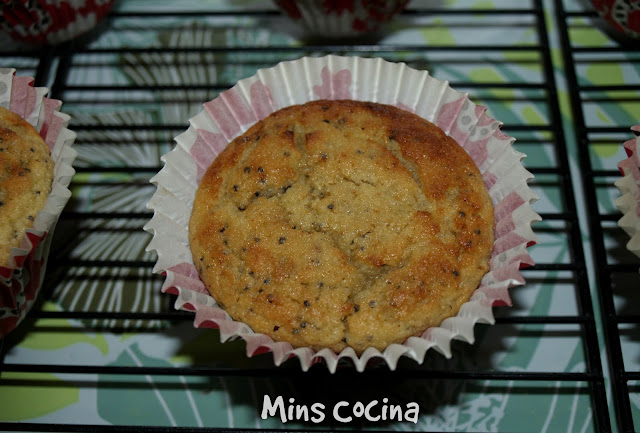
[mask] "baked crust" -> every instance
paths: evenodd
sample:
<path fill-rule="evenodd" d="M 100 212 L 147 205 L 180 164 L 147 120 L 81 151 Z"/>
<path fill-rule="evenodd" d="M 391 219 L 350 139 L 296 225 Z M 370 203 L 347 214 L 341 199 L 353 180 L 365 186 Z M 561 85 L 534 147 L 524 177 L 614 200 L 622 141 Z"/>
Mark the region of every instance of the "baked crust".
<path fill-rule="evenodd" d="M 32 226 L 38 212 L 43 208 L 51 189 L 54 164 L 50 156 L 48 147 L 35 128 L 18 115 L 0 106 L 0 266 L 8 266 L 11 249 L 19 246 L 26 230 Z"/>
<path fill-rule="evenodd" d="M 468 154 L 439 128 L 414 114 L 386 105 L 348 100 L 334 101 L 321 100 L 282 109 L 250 128 L 246 133 L 232 141 L 206 171 L 196 194 L 189 226 L 191 251 L 201 278 L 212 296 L 234 319 L 248 324 L 253 330 L 297 347 L 328 348 L 338 352 L 349 346 L 359 354 L 370 346 L 382 350 L 392 343 L 401 343 L 456 314 L 487 272 L 493 244 L 493 207 L 480 173 Z"/>

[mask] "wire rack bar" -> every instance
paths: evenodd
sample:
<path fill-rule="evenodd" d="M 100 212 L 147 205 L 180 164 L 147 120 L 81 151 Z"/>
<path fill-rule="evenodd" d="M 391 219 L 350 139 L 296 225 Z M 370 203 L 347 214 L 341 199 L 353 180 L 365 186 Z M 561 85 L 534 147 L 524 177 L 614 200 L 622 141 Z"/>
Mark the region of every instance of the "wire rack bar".
<path fill-rule="evenodd" d="M 35 364 L 17 364 L 5 363 L 2 367 L 6 372 L 54 373 L 87 374 L 134 375 L 164 375 L 197 376 L 252 377 L 285 377 L 289 378 L 302 377 L 308 380 L 318 376 L 333 380 L 344 376 L 352 376 L 352 371 L 338 369 L 333 375 L 324 368 L 312 369 L 307 372 L 285 368 L 254 368 L 250 369 L 236 368 L 219 368 L 191 366 L 187 367 L 141 367 L 74 365 Z M 588 373 L 556 372 L 541 371 L 543 372 L 482 371 L 405 369 L 396 371 L 391 371 L 385 368 L 378 369 L 372 368 L 359 373 L 359 379 L 383 380 L 388 379 L 435 379 L 504 380 L 541 381 L 568 381 L 577 382 L 582 381 L 594 383 L 600 381 L 600 376 Z"/>

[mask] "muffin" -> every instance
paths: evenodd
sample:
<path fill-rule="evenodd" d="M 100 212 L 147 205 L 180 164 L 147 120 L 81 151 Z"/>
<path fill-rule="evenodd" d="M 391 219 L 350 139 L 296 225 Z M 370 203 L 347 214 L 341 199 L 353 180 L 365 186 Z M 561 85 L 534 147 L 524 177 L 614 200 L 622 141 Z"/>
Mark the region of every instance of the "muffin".
<path fill-rule="evenodd" d="M 493 243 L 493 207 L 479 171 L 467 153 L 438 127 L 415 115 L 389 105 L 347 100 L 321 100 L 282 109 L 259 122 L 232 142 L 210 166 L 200 184 L 195 200 L 189 227 L 191 249 L 201 278 L 217 302 L 234 318 L 278 341 L 287 341 L 296 347 L 329 348 L 337 352 L 351 346 L 360 355 L 368 346 L 382 350 L 392 343 L 400 343 L 457 313 L 461 305 L 468 300 L 487 270 Z"/>
<path fill-rule="evenodd" d="M 33 226 L 37 213 L 42 209 L 51 190 L 54 163 L 49 154 L 49 149 L 34 127 L 16 114 L 0 106 L 0 265 L 7 267 L 9 262 L 11 248 L 18 248 L 27 229 Z"/>
<path fill-rule="evenodd" d="M 66 127 L 71 117 L 59 111 L 60 101 L 46 98 L 47 88 L 33 86 L 33 77 L 17 76 L 14 68 L 0 68 L 0 280 L 0 339 L 11 331 L 24 319 L 36 300 L 45 275 L 52 235 L 60 215 L 71 195 L 68 187 L 75 172 L 71 166 L 77 154 L 72 148 L 76 135 Z"/>
<path fill-rule="evenodd" d="M 534 263 L 526 248 L 538 242 L 530 224 L 541 219 L 530 205 L 538 198 L 526 184 L 533 176 L 522 167 L 523 154 L 513 150 L 513 138 L 501 132 L 499 123 L 466 96 L 426 72 L 377 58 L 329 56 L 286 61 L 242 80 L 204 105 L 201 112 L 189 120 L 189 129 L 176 137 L 176 146 L 162 158 L 164 166 L 151 180 L 157 189 L 147 206 L 154 214 L 144 228 L 153 236 L 146 250 L 158 253 L 154 272 L 164 275 L 163 292 L 175 295 L 175 308 L 194 312 L 194 327 L 218 328 L 220 340 L 244 339 L 247 356 L 270 352 L 276 365 L 295 357 L 304 371 L 321 362 L 333 373 L 341 363 L 362 371 L 376 359 L 395 369 L 401 356 L 422 363 L 429 349 L 450 357 L 452 339 L 473 343 L 476 323 L 494 324 L 493 307 L 510 305 L 509 288 L 526 283 L 519 270 Z"/>

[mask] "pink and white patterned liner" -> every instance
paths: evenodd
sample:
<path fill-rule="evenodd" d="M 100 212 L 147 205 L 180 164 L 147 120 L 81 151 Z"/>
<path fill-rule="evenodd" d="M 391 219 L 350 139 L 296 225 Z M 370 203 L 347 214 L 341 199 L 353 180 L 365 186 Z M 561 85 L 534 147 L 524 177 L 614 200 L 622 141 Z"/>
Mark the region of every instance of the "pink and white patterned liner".
<path fill-rule="evenodd" d="M 16 76 L 13 68 L 0 68 L 0 106 L 19 115 L 36 128 L 48 146 L 55 164 L 52 190 L 42 210 L 37 214 L 32 228 L 28 229 L 18 248 L 13 247 L 7 267 L 0 266 L 0 338 L 16 327 L 26 315 L 34 303 L 43 280 L 53 231 L 60 215 L 71 195 L 68 186 L 75 172 L 71 165 L 78 154 L 71 147 L 77 135 L 66 127 L 71 117 L 60 112 L 61 101 L 44 97 L 49 92 L 45 87 L 33 87 L 33 78 Z"/>
<path fill-rule="evenodd" d="M 628 157 L 620 162 L 618 165 L 623 177 L 615 182 L 622 195 L 615 202 L 616 207 L 623 213 L 623 217 L 618 221 L 618 225 L 631 237 L 626 246 L 630 251 L 640 257 L 640 136 L 625 142 L 623 145 Z M 640 134 L 640 125 L 635 125 L 630 129 Z"/>
<path fill-rule="evenodd" d="M 433 348 L 447 357 L 451 356 L 450 343 L 452 339 L 474 342 L 473 328 L 476 322 L 494 324 L 492 306 L 512 304 L 507 289 L 525 282 L 519 270 L 534 263 L 526 248 L 538 242 L 530 224 L 541 219 L 530 206 L 537 198 L 526 183 L 534 177 L 522 167 L 521 161 L 525 155 L 514 150 L 512 144 L 515 140 L 500 131 L 500 123 L 486 115 L 486 109 L 471 102 L 467 95 L 451 89 L 448 83 L 432 78 L 428 72 L 413 69 L 402 63 L 392 63 L 384 60 L 353 57 L 326 56 L 321 58 L 308 57 L 281 63 L 272 68 L 259 70 L 256 75 L 242 80 L 215 99 L 204 104 L 204 110 L 190 120 L 190 127 L 176 138 L 177 147 L 163 156 L 164 168 L 151 180 L 158 188 L 147 206 L 155 212 L 145 229 L 154 235 L 146 250 L 157 252 L 158 258 L 154 271 L 166 275 L 162 291 L 177 295 L 176 308 L 195 312 L 194 326 L 219 328 L 221 341 L 242 337 L 246 342 L 247 356 L 271 351 L 276 365 L 297 356 L 303 371 L 322 361 L 334 373 L 341 358 L 350 359 L 358 371 L 363 371 L 370 359 L 381 358 L 394 370 L 401 355 L 421 363 L 428 349 Z M 309 347 L 295 348 L 284 342 L 274 342 L 269 336 L 254 333 L 247 325 L 232 320 L 226 312 L 218 307 L 199 278 L 189 249 L 188 226 L 193 201 L 199 182 L 207 167 L 232 139 L 247 130 L 252 124 L 281 108 L 318 99 L 352 99 L 390 104 L 415 113 L 436 124 L 465 148 L 479 167 L 495 207 L 496 237 L 490 270 L 484 277 L 479 287 L 455 317 L 448 318 L 438 327 L 429 328 L 419 337 L 412 337 L 402 344 L 392 344 L 382 352 L 370 347 L 359 358 L 350 347 L 337 354 L 327 348 L 316 352 Z"/>

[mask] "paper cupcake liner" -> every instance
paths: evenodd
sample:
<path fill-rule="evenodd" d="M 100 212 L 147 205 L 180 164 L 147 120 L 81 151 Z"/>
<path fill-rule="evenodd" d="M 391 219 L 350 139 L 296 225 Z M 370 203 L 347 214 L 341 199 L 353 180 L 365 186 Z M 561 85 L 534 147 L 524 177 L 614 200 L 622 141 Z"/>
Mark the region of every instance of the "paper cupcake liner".
<path fill-rule="evenodd" d="M 626 244 L 627 249 L 640 257 L 640 124 L 630 128 L 634 131 L 639 134 L 639 136 L 624 143 L 624 148 L 628 157 L 617 165 L 624 176 L 615 182 L 622 195 L 615 202 L 616 207 L 623 213 L 623 217 L 618 221 L 618 225 L 632 238 Z"/>
<path fill-rule="evenodd" d="M 44 97 L 49 90 L 42 87 L 33 87 L 33 78 L 15 76 L 15 69 L 0 68 L 0 105 L 19 115 L 36 128 L 48 146 L 55 164 L 52 189 L 43 209 L 37 214 L 32 228 L 27 230 L 18 248 L 12 248 L 7 268 L 0 265 L 0 338 L 13 329 L 26 315 L 32 306 L 36 298 L 44 277 L 52 235 L 58 219 L 71 195 L 68 186 L 75 171 L 71 166 L 77 154 L 71 147 L 77 135 L 66 128 L 71 117 L 59 111 L 60 101 Z"/>
<path fill-rule="evenodd" d="M 638 42 L 640 42 L 640 21 L 638 18 L 640 15 L 640 3 L 636 1 L 616 0 L 591 0 L 592 5 L 596 10 L 603 22 L 602 28 L 613 38 L 622 43 L 631 47 L 637 47 Z"/>
<path fill-rule="evenodd" d="M 522 167 L 521 160 L 525 155 L 514 150 L 511 144 L 516 140 L 500 132 L 501 123 L 489 117 L 485 108 L 470 101 L 468 95 L 454 90 L 447 83 L 431 77 L 428 72 L 413 69 L 402 63 L 391 63 L 380 59 L 328 56 L 320 58 L 307 57 L 258 71 L 256 75 L 242 80 L 215 99 L 204 104 L 204 110 L 190 120 L 190 127 L 176 138 L 177 147 L 163 156 L 164 166 L 151 181 L 158 189 L 148 204 L 155 214 L 144 229 L 154 235 L 146 250 L 156 250 L 158 257 L 154 271 L 166 275 L 162 291 L 177 295 L 176 308 L 195 312 L 194 326 L 219 328 L 221 341 L 242 337 L 246 342 L 248 356 L 271 351 L 276 365 L 297 356 L 304 371 L 317 362 L 324 362 L 332 373 L 342 358 L 350 360 L 361 372 L 370 360 L 381 357 L 393 370 L 402 355 L 421 363 L 427 351 L 432 348 L 450 358 L 450 340 L 457 339 L 473 343 L 475 322 L 494 324 L 492 305 L 511 305 L 508 288 L 525 283 L 519 269 L 534 264 L 526 249 L 537 241 L 530 224 L 541 219 L 530 206 L 537 198 L 526 183 L 534 177 Z M 337 354 L 326 348 L 316 352 L 309 347 L 295 348 L 284 342 L 275 342 L 268 336 L 255 333 L 245 324 L 232 320 L 226 312 L 218 307 L 199 278 L 191 256 L 188 239 L 188 224 L 197 187 L 206 169 L 231 140 L 271 113 L 284 107 L 319 99 L 351 99 L 389 104 L 415 113 L 439 126 L 469 153 L 479 168 L 495 207 L 496 238 L 490 268 L 468 302 L 464 304 L 456 316 L 447 319 L 438 327 L 429 328 L 419 337 L 411 337 L 403 344 L 392 344 L 382 352 L 370 347 L 359 357 L 350 347 Z"/>
<path fill-rule="evenodd" d="M 14 0 L 9 2 L 4 2 L 0 9 L 0 26 L 16 41 L 34 45 L 57 44 L 74 38 L 94 28 L 108 13 L 115 0 L 76 0 L 72 1 L 66 0 Z"/>
<path fill-rule="evenodd" d="M 377 31 L 385 24 L 391 20 L 394 15 L 402 11 L 407 4 L 409 0 L 394 0 L 382 2 L 378 1 L 336 2 L 328 2 L 320 0 L 274 0 L 275 4 L 296 23 L 300 24 L 307 35 L 328 38 L 336 38 L 358 36 Z"/>

